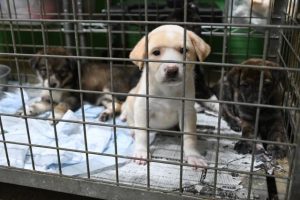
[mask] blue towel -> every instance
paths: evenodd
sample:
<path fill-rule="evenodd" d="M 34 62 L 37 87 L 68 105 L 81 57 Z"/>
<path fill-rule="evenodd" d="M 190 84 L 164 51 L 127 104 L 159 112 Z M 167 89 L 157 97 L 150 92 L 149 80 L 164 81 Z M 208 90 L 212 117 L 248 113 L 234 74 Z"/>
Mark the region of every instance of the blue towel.
<path fill-rule="evenodd" d="M 86 125 L 86 131 L 88 150 L 94 152 L 115 154 L 115 140 L 113 128 L 99 125 Z M 64 122 L 58 122 L 57 127 L 58 147 L 85 151 L 85 144 L 83 127 L 81 124 Z M 56 147 L 56 143 L 54 131 L 54 127 L 45 120 L 28 119 L 30 138 L 32 144 L 41 145 L 52 147 Z M 59 153 L 62 173 L 66 175 L 75 175 L 82 174 L 87 172 L 86 158 L 86 154 L 76 152 L 60 150 Z M 36 170 L 55 173 L 59 173 L 58 158 L 58 154 L 56 149 L 33 147 L 32 150 L 34 163 Z M 24 143 L 28 144 L 28 138 L 26 128 L 25 119 L 14 117 L 1 116 L 5 134 L 6 141 L 11 141 Z M 21 168 L 32 169 L 32 164 L 30 150 L 27 145 L 23 145 L 7 144 L 7 149 L 9 157 L 10 166 Z M 116 128 L 118 155 L 122 155 L 127 156 L 131 155 L 134 141 L 128 129 Z M 15 93 L 7 93 L 5 98 L 0 101 L 0 112 L 12 114 L 19 110 L 22 105 L 19 91 Z M 91 171 L 114 165 L 116 164 L 115 158 L 111 157 L 89 154 L 89 170 Z M 97 118 L 104 108 L 85 104 L 83 108 L 85 113 L 86 121 L 98 122 Z M 82 121 L 82 109 L 75 112 L 69 111 L 64 115 L 63 119 L 68 120 L 75 120 Z M 3 141 L 0 144 L 0 165 L 7 165 L 7 160 Z M 118 165 L 128 162 L 128 159 L 118 159 Z M 127 124 L 116 118 L 116 125 L 125 125 Z M 28 96 L 25 92 L 25 100 L 28 101 Z M 50 114 L 48 113 L 41 115 L 45 117 Z M 107 124 L 112 124 L 112 121 L 108 121 Z"/>

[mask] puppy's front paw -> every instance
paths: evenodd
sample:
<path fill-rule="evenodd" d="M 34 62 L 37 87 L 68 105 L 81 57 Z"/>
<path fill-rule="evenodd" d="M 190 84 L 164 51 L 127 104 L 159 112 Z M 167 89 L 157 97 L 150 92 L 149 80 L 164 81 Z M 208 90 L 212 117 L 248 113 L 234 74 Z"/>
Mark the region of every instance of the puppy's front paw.
<path fill-rule="evenodd" d="M 230 121 L 228 118 L 227 122 L 231 129 L 237 132 L 240 132 L 242 129 L 240 125 L 239 119 L 237 117 L 235 120 L 231 119 Z"/>
<path fill-rule="evenodd" d="M 26 115 L 31 116 L 37 115 L 39 114 L 37 109 L 35 105 L 34 104 L 30 106 L 25 105 Z M 25 113 L 23 109 L 21 109 L 15 113 L 18 115 L 26 116 L 25 115 Z"/>
<path fill-rule="evenodd" d="M 231 124 L 230 127 L 233 131 L 240 132 L 241 131 L 241 127 L 237 124 Z"/>
<path fill-rule="evenodd" d="M 53 125 L 59 122 L 55 120 L 58 120 L 62 119 L 65 113 L 61 112 L 56 112 L 54 113 L 55 117 L 55 119 L 54 121 L 53 118 L 52 113 L 48 118 L 48 119 L 52 119 L 48 122 L 52 125 Z"/>
<path fill-rule="evenodd" d="M 205 158 L 200 155 L 189 155 L 191 156 L 186 156 L 187 163 L 193 165 L 194 167 L 194 169 L 202 168 L 202 169 L 208 166 L 207 162 L 206 162 Z"/>
<path fill-rule="evenodd" d="M 147 161 L 145 160 L 140 160 L 143 159 L 147 159 L 147 151 L 141 150 L 139 150 L 135 152 L 133 156 L 134 158 L 134 162 L 140 165 L 146 165 Z M 150 159 L 150 156 L 149 157 Z"/>
<path fill-rule="evenodd" d="M 272 155 L 272 158 L 277 159 L 281 159 L 285 157 L 287 153 L 287 147 L 283 145 L 268 144 L 267 148 L 267 152 L 271 155 Z"/>
<path fill-rule="evenodd" d="M 50 104 L 51 103 L 51 99 L 50 95 L 46 94 L 48 95 L 44 95 L 41 97 L 41 101 L 46 102 Z"/>
<path fill-rule="evenodd" d="M 105 110 L 100 114 L 99 121 L 104 122 L 105 122 L 112 118 L 113 117 L 113 113 L 112 112 L 108 110 Z"/>
<path fill-rule="evenodd" d="M 240 154 L 244 154 L 251 153 L 252 151 L 252 146 L 250 142 L 246 141 L 239 141 L 235 144 L 234 149 L 235 150 Z"/>

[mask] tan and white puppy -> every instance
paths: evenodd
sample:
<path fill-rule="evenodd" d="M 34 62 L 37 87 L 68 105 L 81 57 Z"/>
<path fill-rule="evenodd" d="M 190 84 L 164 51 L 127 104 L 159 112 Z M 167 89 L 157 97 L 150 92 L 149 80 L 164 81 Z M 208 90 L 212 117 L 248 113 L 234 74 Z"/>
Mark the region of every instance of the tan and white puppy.
<path fill-rule="evenodd" d="M 131 90 L 130 94 L 139 94 L 143 95 L 147 94 L 147 87 L 146 83 L 147 77 L 146 62 L 136 60 L 140 59 L 144 59 L 148 57 L 149 60 L 154 60 L 157 62 L 148 62 L 149 70 L 148 78 L 149 82 L 149 95 L 155 95 L 163 98 L 149 98 L 149 124 L 151 128 L 160 129 L 168 129 L 179 125 L 181 130 L 190 134 L 184 134 L 184 155 L 188 163 L 193 165 L 197 168 L 207 166 L 205 159 L 201 156 L 197 149 L 196 122 L 196 112 L 194 107 L 195 101 L 184 101 L 184 113 L 182 113 L 182 100 L 168 99 L 163 99 L 166 97 L 179 97 L 195 98 L 194 71 L 194 64 L 173 63 L 169 61 L 184 62 L 184 29 L 176 25 L 164 25 L 158 27 L 148 34 L 148 55 L 146 55 L 146 36 L 141 39 L 130 53 L 130 59 L 133 59 L 133 63 L 143 70 L 142 75 L 136 87 Z M 122 111 L 122 117 L 126 118 L 130 126 L 147 128 L 147 111 L 146 98 L 142 97 L 128 96 Z M 210 46 L 194 33 L 190 31 L 186 31 L 186 61 L 196 61 L 198 58 L 201 62 L 207 57 L 210 52 Z M 134 135 L 136 140 L 134 157 L 136 157 L 135 161 L 139 164 L 146 164 L 147 152 L 147 135 L 145 130 L 140 130 L 134 129 Z M 184 66 L 186 70 L 184 79 Z M 185 95 L 184 92 L 183 85 L 185 85 Z M 183 121 L 184 127 L 181 127 Z"/>

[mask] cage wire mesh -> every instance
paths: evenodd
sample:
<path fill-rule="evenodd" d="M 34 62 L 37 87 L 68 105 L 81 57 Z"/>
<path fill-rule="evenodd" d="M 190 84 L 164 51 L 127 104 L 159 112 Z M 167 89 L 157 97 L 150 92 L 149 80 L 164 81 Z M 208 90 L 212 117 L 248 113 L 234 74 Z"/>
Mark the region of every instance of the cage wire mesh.
<path fill-rule="evenodd" d="M 195 198 L 204 199 L 294 199 L 298 182 L 299 161 L 298 157 L 300 121 L 300 79 L 299 2 L 295 0 L 239 0 L 186 0 L 182 1 L 172 0 L 161 1 L 155 0 L 62 0 L 1 0 L 0 53 L 1 65 L 9 66 L 12 70 L 8 76 L 0 75 L 1 100 L 0 117 L 1 138 L 0 153 L 1 174 L 0 181 L 101 198 L 132 199 L 136 198 L 157 199 Z M 128 93 L 139 78 L 139 71 L 129 58 L 129 54 L 141 38 L 157 27 L 165 24 L 176 24 L 194 32 L 211 46 L 212 51 L 205 61 L 170 61 L 181 65 L 196 64 L 195 72 L 196 98 L 156 96 L 148 93 L 142 95 Z M 197 102 L 197 130 L 199 149 L 209 165 L 203 170 L 194 170 L 192 165 L 185 162 L 183 148 L 184 144 L 183 135 L 190 134 L 179 130 L 163 130 L 150 126 L 149 103 L 152 99 L 172 99 L 181 102 L 183 114 L 186 102 Z M 259 101 L 251 102 L 244 102 L 235 98 L 236 90 L 231 99 L 226 99 L 228 73 L 237 66 L 240 70 L 252 69 L 260 72 L 256 84 L 260 88 L 256 91 Z M 251 108 L 253 112 L 253 135 L 248 138 L 242 137 L 243 141 L 249 142 L 251 149 L 247 154 L 238 154 L 234 149 L 235 144 L 241 139 L 241 128 L 234 131 L 225 120 L 223 113 L 228 109 Z M 146 98 L 146 127 L 133 127 L 120 120 L 117 106 L 129 96 Z M 267 70 L 276 71 L 284 79 L 278 84 L 284 95 L 278 96 L 282 103 L 275 105 L 263 102 L 264 78 L 267 74 Z M 262 129 L 271 129 L 277 122 L 269 124 L 262 120 L 266 108 L 273 111 L 266 114 L 271 118 L 278 113 L 282 113 L 284 136 L 287 140 L 280 140 L 258 137 Z M 133 154 L 134 138 L 131 134 L 131 130 L 145 130 L 147 134 L 147 154 L 145 167 L 132 162 Z M 91 63 L 96 67 L 104 66 L 106 70 L 98 79 L 106 83 L 108 88 L 85 89 L 85 81 L 90 79 L 82 74 Z M 79 102 L 76 108 L 71 108 L 59 119 L 56 112 L 58 94 L 66 98 L 73 95 L 78 96 Z M 75 77 L 72 87 L 52 84 L 50 80 L 53 66 L 69 66 L 68 70 L 55 72 L 62 78 Z M 282 159 L 275 159 L 267 153 L 266 148 L 255 150 L 261 143 L 265 146 L 277 145 L 286 149 L 287 155 Z M 42 101 L 47 102 L 47 109 L 43 112 L 31 114 L 30 105 Z M 112 112 L 110 116 L 104 116 L 108 121 L 99 121 L 99 116 L 109 105 Z M 147 55 L 142 61 L 146 63 L 144 69 L 148 77 L 152 61 Z M 122 87 L 126 84 L 133 86 L 124 90 L 118 90 L 118 81 L 128 77 L 129 82 L 121 83 Z M 92 104 L 85 102 L 93 94 L 104 98 Z M 251 58 L 261 59 L 262 65 L 241 63 Z M 279 64 L 276 69 L 267 65 L 266 60 Z M 77 189 L 79 183 L 90 189 Z M 147 80 L 147 91 L 152 83 Z M 218 83 L 220 87 L 217 91 L 213 89 Z M 146 39 L 146 52 L 148 52 L 148 40 Z M 188 50 L 184 44 L 183 53 Z M 46 179 L 49 184 L 41 184 Z M 184 38 L 188 37 L 185 30 Z M 220 98 L 210 98 L 215 95 Z"/>

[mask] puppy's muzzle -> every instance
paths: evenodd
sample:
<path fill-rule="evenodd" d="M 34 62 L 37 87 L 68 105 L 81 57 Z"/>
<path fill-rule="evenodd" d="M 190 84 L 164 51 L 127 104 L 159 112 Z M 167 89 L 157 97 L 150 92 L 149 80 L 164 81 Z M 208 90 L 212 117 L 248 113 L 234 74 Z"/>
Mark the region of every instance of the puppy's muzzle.
<path fill-rule="evenodd" d="M 57 79 L 55 75 L 52 75 L 50 78 L 49 85 L 50 87 L 55 88 L 61 87 L 60 86 L 59 81 Z"/>
<path fill-rule="evenodd" d="M 175 65 L 169 65 L 164 69 L 165 73 L 166 79 L 170 80 L 174 80 L 178 78 L 179 70 L 179 68 Z"/>

